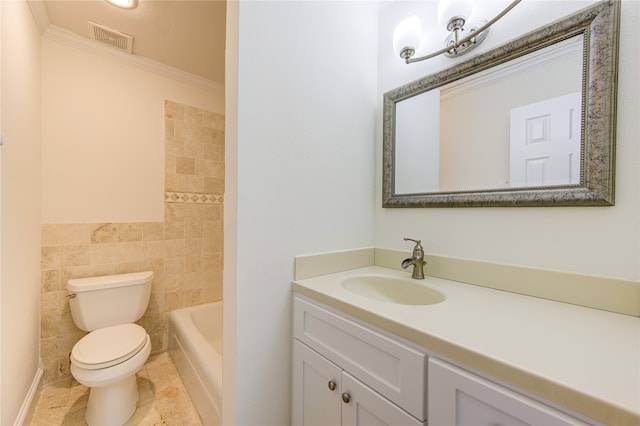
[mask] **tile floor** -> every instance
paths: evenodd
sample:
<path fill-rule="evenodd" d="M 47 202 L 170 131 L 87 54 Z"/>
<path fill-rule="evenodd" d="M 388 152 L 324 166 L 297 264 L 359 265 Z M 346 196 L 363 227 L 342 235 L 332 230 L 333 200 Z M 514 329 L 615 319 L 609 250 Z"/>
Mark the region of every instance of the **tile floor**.
<path fill-rule="evenodd" d="M 161 425 L 176 426 L 201 426 L 202 424 L 184 388 L 169 354 L 165 352 L 157 355 L 151 356 L 145 365 L 137 374 L 137 381 L 140 397 L 137 410 L 126 426 L 142 425 L 149 426 Z M 30 425 L 35 426 L 82 426 L 86 425 L 84 414 L 90 390 L 73 379 L 62 383 L 49 385 L 43 388 Z"/>

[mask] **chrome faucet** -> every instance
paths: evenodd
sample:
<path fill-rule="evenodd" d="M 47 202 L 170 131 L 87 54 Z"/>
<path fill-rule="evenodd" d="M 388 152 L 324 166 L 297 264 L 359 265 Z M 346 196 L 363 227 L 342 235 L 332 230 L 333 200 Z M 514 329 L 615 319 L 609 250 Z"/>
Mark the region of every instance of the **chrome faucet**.
<path fill-rule="evenodd" d="M 416 240 L 408 238 L 404 238 L 405 241 L 411 241 L 416 243 L 413 249 L 412 257 L 403 260 L 401 265 L 403 269 L 405 269 L 412 265 L 414 266 L 412 276 L 413 279 L 424 279 L 424 268 L 423 268 L 426 263 L 424 260 L 424 251 L 420 240 Z"/>

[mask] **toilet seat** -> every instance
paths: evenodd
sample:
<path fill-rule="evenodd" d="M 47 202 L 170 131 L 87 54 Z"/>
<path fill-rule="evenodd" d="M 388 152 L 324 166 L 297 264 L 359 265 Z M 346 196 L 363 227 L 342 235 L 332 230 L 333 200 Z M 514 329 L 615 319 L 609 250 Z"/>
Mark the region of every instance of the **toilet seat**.
<path fill-rule="evenodd" d="M 144 328 L 136 324 L 130 323 L 99 329 L 91 332 L 77 342 L 73 348 L 71 354 L 71 359 L 72 363 L 81 368 L 92 370 L 102 369 L 116 365 L 125 361 L 133 356 L 141 350 L 147 342 L 149 338 Z"/>

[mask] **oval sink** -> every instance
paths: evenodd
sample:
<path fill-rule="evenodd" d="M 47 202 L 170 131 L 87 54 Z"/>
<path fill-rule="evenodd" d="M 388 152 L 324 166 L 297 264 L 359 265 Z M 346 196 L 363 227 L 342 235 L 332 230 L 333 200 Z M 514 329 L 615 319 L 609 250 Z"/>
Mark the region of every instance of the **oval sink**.
<path fill-rule="evenodd" d="M 391 277 L 371 275 L 363 275 L 346 278 L 342 282 L 342 286 L 347 290 L 356 294 L 376 300 L 390 303 L 408 305 L 428 305 L 440 303 L 446 299 L 445 295 L 440 292 L 417 281 Z"/>

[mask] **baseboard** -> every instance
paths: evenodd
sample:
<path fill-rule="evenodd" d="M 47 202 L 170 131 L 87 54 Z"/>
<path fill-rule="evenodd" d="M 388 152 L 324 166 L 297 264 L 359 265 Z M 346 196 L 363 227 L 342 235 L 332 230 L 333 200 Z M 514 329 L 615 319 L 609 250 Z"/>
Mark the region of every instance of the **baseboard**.
<path fill-rule="evenodd" d="M 21 426 L 25 424 L 30 424 L 34 414 L 38 401 L 42 384 L 43 369 L 38 367 L 32 383 L 27 394 L 16 419 L 13 425 Z"/>

